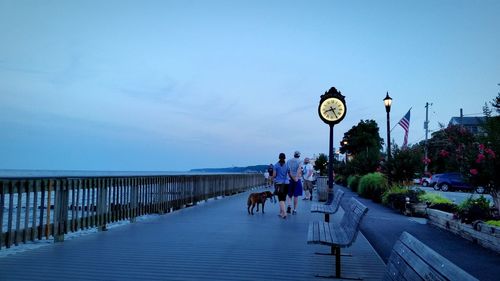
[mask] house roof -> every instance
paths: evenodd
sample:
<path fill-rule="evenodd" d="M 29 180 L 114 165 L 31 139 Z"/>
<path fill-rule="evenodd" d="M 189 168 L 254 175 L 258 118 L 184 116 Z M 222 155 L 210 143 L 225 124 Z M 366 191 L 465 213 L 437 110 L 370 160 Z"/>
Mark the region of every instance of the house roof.
<path fill-rule="evenodd" d="M 452 117 L 449 122 L 449 125 L 455 125 L 474 126 L 478 126 L 484 123 L 485 121 L 485 117 Z"/>

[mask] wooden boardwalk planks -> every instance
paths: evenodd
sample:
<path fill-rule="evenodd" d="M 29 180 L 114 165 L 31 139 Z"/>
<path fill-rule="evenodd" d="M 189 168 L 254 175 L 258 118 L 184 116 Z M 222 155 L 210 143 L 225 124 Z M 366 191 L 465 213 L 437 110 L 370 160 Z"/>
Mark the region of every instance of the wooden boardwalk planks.
<path fill-rule="evenodd" d="M 266 214 L 257 213 L 253 216 L 247 214 L 246 203 L 249 191 L 219 200 L 213 200 L 171 213 L 78 238 L 34 250 L 0 258 L 0 280 L 217 280 L 313 280 L 315 274 L 331 274 L 334 257 L 313 255 L 317 251 L 324 251 L 324 245 L 307 245 L 308 226 L 309 222 L 321 218 L 321 214 L 310 214 L 311 201 L 299 201 L 298 215 L 291 215 L 285 220 L 278 218 L 278 204 L 266 203 Z M 365 280 L 381 280 L 386 266 L 361 234 L 350 248 L 353 256 L 342 259 L 342 269 L 346 274 L 360 276 Z M 344 213 L 341 209 L 332 219 L 334 220 Z"/>

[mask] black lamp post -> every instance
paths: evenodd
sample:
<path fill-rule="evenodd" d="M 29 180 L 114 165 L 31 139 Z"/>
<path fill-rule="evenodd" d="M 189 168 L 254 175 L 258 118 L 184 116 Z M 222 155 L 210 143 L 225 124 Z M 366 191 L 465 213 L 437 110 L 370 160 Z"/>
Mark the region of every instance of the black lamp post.
<path fill-rule="evenodd" d="M 391 184 L 391 166 L 390 168 L 391 162 L 391 151 L 390 130 L 390 111 L 392 103 L 392 99 L 387 92 L 385 97 L 383 101 L 385 106 L 387 117 L 387 154 L 388 182 L 390 186 Z"/>
<path fill-rule="evenodd" d="M 348 158 L 348 152 L 347 148 L 348 142 L 346 139 L 343 139 L 342 142 L 342 146 L 346 147 L 345 148 L 345 163 L 347 166 Z"/>

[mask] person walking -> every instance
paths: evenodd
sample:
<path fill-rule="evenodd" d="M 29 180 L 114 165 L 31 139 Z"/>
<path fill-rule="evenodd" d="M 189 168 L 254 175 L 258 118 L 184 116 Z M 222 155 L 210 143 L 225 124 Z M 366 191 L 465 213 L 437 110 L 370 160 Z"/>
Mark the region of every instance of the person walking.
<path fill-rule="evenodd" d="M 270 175 L 268 171 L 266 170 L 264 173 L 265 183 L 267 186 L 268 188 L 269 179 Z"/>
<path fill-rule="evenodd" d="M 279 153 L 279 160 L 274 166 L 273 172 L 273 176 L 275 183 L 275 191 L 278 197 L 280 212 L 279 216 L 284 219 L 286 219 L 287 215 L 285 208 L 285 203 L 288 191 L 289 181 L 288 174 L 289 176 L 289 167 L 285 161 L 287 156 L 283 153 Z"/>
<path fill-rule="evenodd" d="M 302 196 L 302 186 L 301 182 L 302 172 L 302 167 L 300 157 L 300 152 L 295 150 L 294 154 L 294 158 L 288 160 L 287 164 L 289 168 L 290 183 L 288 193 L 288 202 L 287 213 L 291 213 L 291 203 L 293 197 L 293 210 L 292 214 L 296 214 L 298 203 L 298 196 Z"/>
<path fill-rule="evenodd" d="M 267 170 L 268 174 L 269 174 L 268 183 L 267 183 L 269 187 L 272 187 L 273 185 L 273 181 L 274 165 L 272 164 L 270 164 Z"/>
<path fill-rule="evenodd" d="M 305 196 L 302 200 L 312 200 L 312 195 L 313 185 L 314 175 L 313 177 L 314 172 L 314 168 L 312 164 L 311 165 L 310 160 L 307 156 L 304 160 L 303 169 L 303 177 L 302 177 L 304 181 L 303 184 L 303 188 L 305 192 Z"/>

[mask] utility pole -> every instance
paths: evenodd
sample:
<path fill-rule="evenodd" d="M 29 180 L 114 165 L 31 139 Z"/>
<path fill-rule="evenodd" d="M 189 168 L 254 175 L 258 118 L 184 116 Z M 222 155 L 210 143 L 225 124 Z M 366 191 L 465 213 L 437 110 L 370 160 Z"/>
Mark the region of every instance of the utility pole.
<path fill-rule="evenodd" d="M 428 123 L 429 125 L 428 116 L 428 111 L 429 105 L 433 105 L 431 104 L 433 103 L 429 104 L 427 101 L 425 106 L 426 110 L 426 119 L 424 123 L 425 135 L 424 154 L 425 163 L 424 174 L 427 174 L 428 170 L 428 165 L 427 161 L 428 155 Z"/>

